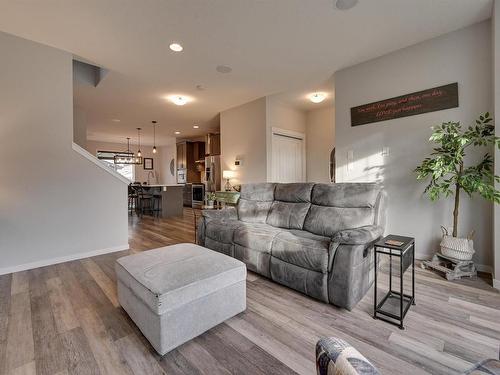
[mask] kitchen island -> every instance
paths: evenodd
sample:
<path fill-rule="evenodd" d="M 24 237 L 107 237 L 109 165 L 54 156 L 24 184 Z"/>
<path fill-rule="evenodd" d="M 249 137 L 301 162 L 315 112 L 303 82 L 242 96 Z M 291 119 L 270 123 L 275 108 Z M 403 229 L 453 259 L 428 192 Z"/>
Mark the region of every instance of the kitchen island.
<path fill-rule="evenodd" d="M 147 193 L 152 194 L 161 194 L 161 209 L 160 216 L 164 218 L 175 217 L 179 217 L 183 215 L 183 194 L 184 184 L 153 184 L 151 185 L 141 185 L 142 188 L 145 189 L 149 188 Z"/>

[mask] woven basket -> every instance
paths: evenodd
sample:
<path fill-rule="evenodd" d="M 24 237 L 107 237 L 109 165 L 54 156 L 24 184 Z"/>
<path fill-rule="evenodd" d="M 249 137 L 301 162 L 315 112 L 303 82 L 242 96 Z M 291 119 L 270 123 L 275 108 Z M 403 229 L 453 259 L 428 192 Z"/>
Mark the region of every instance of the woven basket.
<path fill-rule="evenodd" d="M 473 242 L 472 238 L 474 233 L 473 231 L 467 238 L 460 238 L 454 237 L 449 235 L 447 230 L 442 226 L 443 235 L 440 246 L 441 248 L 441 253 L 446 256 L 460 260 L 471 260 L 473 255 L 475 251 L 473 247 Z"/>

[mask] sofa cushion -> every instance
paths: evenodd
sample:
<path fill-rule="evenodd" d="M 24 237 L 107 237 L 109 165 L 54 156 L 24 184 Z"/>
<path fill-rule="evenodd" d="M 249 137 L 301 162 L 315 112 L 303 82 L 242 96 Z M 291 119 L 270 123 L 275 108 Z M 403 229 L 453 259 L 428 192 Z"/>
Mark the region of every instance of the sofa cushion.
<path fill-rule="evenodd" d="M 293 203 L 276 201 L 273 202 L 266 220 L 267 224 L 277 227 L 289 229 L 302 229 L 303 227 L 304 221 L 310 207 L 310 203 Z"/>
<path fill-rule="evenodd" d="M 234 243 L 241 246 L 254 250 L 263 252 L 270 253 L 272 245 L 274 239 L 282 230 L 266 224 L 246 223 L 246 224 L 237 228 L 234 233 Z"/>
<path fill-rule="evenodd" d="M 338 184 L 316 184 L 312 190 L 311 199 L 311 207 L 305 219 L 303 229 L 322 236 L 331 237 L 340 230 L 355 228 L 375 224 L 376 207 L 381 189 L 381 185 L 374 183 L 340 183 Z"/>
<path fill-rule="evenodd" d="M 341 230 L 360 227 L 373 224 L 374 220 L 374 209 L 365 207 L 361 208 L 339 207 L 328 207 L 312 205 L 306 217 L 303 228 L 308 231 L 315 234 L 327 237 L 331 237 Z"/>
<path fill-rule="evenodd" d="M 288 183 L 284 184 L 277 184 L 275 188 L 275 200 L 271 207 L 265 223 L 278 227 L 289 229 L 302 229 L 305 218 L 310 207 L 311 192 L 314 185 L 313 183 Z"/>
<path fill-rule="evenodd" d="M 247 184 L 241 185 L 240 198 L 241 199 L 257 201 L 265 201 L 269 202 L 274 200 L 274 192 L 276 184 L 272 183 L 255 183 L 251 184 Z"/>
<path fill-rule="evenodd" d="M 244 222 L 251 223 L 265 223 L 267 218 L 268 214 L 273 202 L 269 201 L 269 202 L 254 201 L 242 199 L 240 199 L 238 205 L 238 212 L 239 220 Z"/>
<path fill-rule="evenodd" d="M 282 184 L 277 184 L 275 188 L 274 196 L 274 200 L 286 202 L 297 203 L 311 202 L 311 193 L 315 183 L 284 183 Z"/>
<path fill-rule="evenodd" d="M 328 262 L 330 239 L 326 237 L 319 236 L 305 231 L 297 230 L 293 230 L 280 233 L 275 237 L 271 251 L 272 256 L 288 263 L 296 265 L 310 270 L 327 273 L 328 269 Z"/>
<path fill-rule="evenodd" d="M 207 237 L 213 240 L 227 244 L 231 244 L 233 241 L 233 236 L 235 229 L 244 224 L 237 220 L 212 219 L 206 223 L 206 227 L 205 232 Z"/>
<path fill-rule="evenodd" d="M 240 198 L 238 204 L 238 217 L 240 221 L 252 223 L 265 223 L 274 198 L 274 190 L 276 184 L 268 183 L 257 183 L 255 184 L 246 184 L 241 186 Z"/>

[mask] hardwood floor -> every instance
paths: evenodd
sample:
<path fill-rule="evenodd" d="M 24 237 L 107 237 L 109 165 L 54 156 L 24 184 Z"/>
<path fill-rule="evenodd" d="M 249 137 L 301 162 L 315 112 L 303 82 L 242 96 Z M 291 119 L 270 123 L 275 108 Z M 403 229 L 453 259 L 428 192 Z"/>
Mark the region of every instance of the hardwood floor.
<path fill-rule="evenodd" d="M 118 304 L 113 261 L 129 252 L 120 252 L 7 275 L 0 276 L 0 374 L 235 374 L 315 374 L 314 351 L 316 339 L 325 336 L 337 336 L 350 342 L 378 367 L 382 374 L 453 374 L 464 370 L 477 361 L 490 357 L 498 357 L 500 338 L 500 295 L 482 279 L 457 282 L 448 282 L 428 271 L 417 269 L 417 305 L 412 307 L 405 322 L 406 331 L 372 318 L 372 290 L 352 312 L 316 301 L 254 274 L 249 274 L 247 286 L 248 306 L 246 311 L 160 358 Z M 194 242 L 193 211 L 187 208 L 182 219 L 130 218 L 130 244 L 132 253 L 180 242 Z"/>

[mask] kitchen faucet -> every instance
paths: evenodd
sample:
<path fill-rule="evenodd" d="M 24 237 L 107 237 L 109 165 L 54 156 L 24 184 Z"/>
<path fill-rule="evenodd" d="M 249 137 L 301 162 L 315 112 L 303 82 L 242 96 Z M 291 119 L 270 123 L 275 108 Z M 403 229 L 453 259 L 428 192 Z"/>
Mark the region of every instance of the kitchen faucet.
<path fill-rule="evenodd" d="M 153 171 L 149 171 L 147 176 L 148 184 L 149 186 L 150 184 L 150 180 L 151 174 L 153 178 L 157 177 L 155 176 L 155 172 Z"/>

